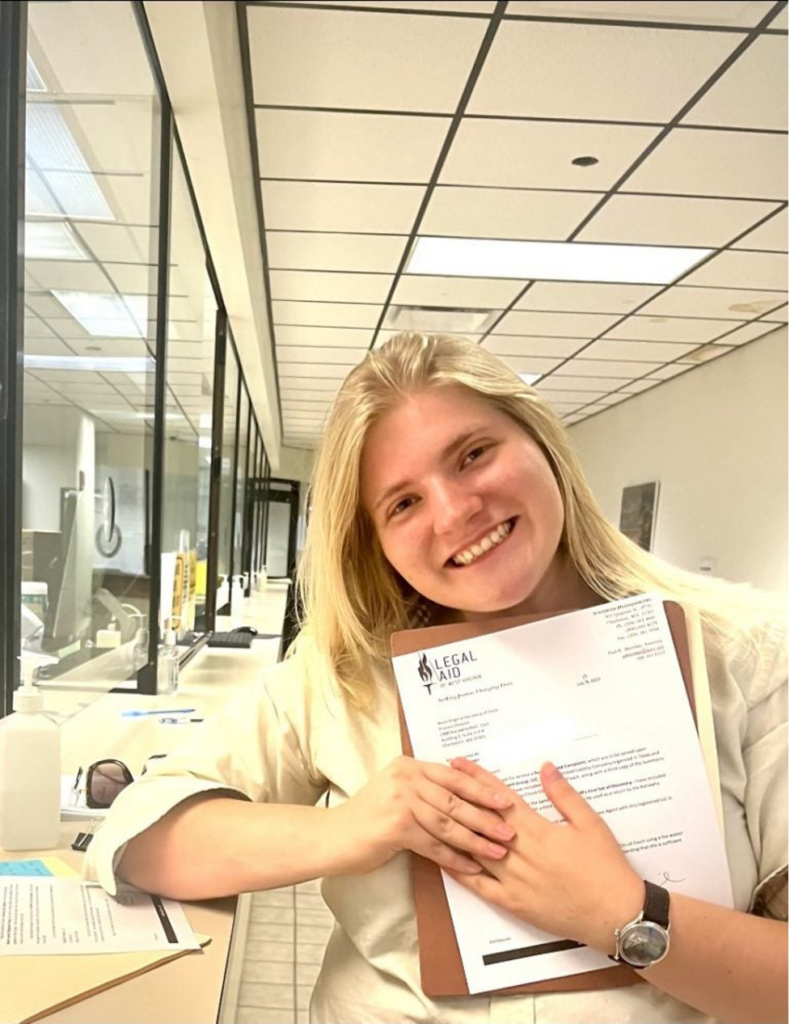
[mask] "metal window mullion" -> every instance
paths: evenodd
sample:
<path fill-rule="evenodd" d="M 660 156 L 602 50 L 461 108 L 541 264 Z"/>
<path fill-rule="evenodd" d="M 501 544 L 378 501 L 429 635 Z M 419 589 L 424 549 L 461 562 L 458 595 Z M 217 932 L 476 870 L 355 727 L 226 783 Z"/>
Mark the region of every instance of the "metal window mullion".
<path fill-rule="evenodd" d="M 236 362 L 237 376 L 235 411 L 233 466 L 230 497 L 231 501 L 230 532 L 229 573 L 228 610 L 232 614 L 233 585 L 235 565 L 235 523 L 237 499 L 237 489 L 239 462 L 240 419 L 242 376 L 240 363 L 234 344 L 231 344 L 231 351 Z"/>
<path fill-rule="evenodd" d="M 217 309 L 215 340 L 214 384 L 212 419 L 212 448 L 210 477 L 208 542 L 206 588 L 206 629 L 213 631 L 216 623 L 217 601 L 217 587 L 219 552 L 219 525 L 221 494 L 222 451 L 227 334 L 227 317 L 223 308 Z"/>

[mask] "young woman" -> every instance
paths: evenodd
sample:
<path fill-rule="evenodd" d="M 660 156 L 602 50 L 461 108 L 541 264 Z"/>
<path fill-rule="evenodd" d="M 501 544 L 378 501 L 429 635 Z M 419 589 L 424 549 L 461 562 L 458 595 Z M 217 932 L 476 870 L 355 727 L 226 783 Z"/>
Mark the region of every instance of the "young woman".
<path fill-rule="evenodd" d="M 785 679 L 784 630 L 758 593 L 676 570 L 633 545 L 605 520 L 588 489 L 560 422 L 536 392 L 481 347 L 447 336 L 403 335 L 371 354 L 349 376 L 335 401 L 316 468 L 312 512 L 301 572 L 306 615 L 294 652 L 249 693 L 228 705 L 199 738 L 121 794 L 90 849 L 86 872 L 113 892 L 115 874 L 143 888 L 179 899 L 199 899 L 323 878 L 323 896 L 337 919 L 313 997 L 311 1019 L 326 1024 L 373 1022 L 601 1021 L 780 1020 L 786 1015 L 787 911 Z M 505 614 L 577 609 L 649 590 L 677 600 L 701 620 L 715 721 L 727 844 L 737 910 L 729 910 L 676 895 L 670 906 L 671 946 L 665 960 L 640 973 L 648 984 L 591 992 L 430 1000 L 421 992 L 408 851 L 430 858 L 487 898 L 546 930 L 614 953 L 616 931 L 641 911 L 646 889 L 602 820 L 550 765 L 542 773 L 543 788 L 570 825 L 550 825 L 484 769 L 468 763 L 432 764 L 400 756 L 395 688 L 387 653 L 392 631 L 424 624 Z"/>

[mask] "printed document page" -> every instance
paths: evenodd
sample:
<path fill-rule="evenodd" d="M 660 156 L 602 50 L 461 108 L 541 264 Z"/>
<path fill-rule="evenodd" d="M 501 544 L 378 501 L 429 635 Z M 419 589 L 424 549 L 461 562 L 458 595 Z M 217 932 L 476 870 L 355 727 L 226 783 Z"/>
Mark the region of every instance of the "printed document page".
<path fill-rule="evenodd" d="M 605 820 L 641 877 L 676 891 L 725 906 L 733 906 L 727 860 L 690 707 L 662 602 L 656 595 L 642 595 L 392 659 L 414 754 L 419 759 L 440 762 L 463 755 L 493 772 L 551 821 L 561 818 L 543 794 L 539 780 L 540 764 L 550 759 Z M 550 936 L 482 900 L 442 874 L 470 994 L 614 966 L 606 956 L 558 936 Z"/>
<path fill-rule="evenodd" d="M 199 943 L 179 903 L 147 894 L 135 889 L 120 889 L 116 897 L 109 896 L 100 886 L 86 884 L 78 878 L 6 876 L 0 878 L 0 955 L 63 954 L 152 951 L 174 952 L 178 950 L 199 948 Z"/>

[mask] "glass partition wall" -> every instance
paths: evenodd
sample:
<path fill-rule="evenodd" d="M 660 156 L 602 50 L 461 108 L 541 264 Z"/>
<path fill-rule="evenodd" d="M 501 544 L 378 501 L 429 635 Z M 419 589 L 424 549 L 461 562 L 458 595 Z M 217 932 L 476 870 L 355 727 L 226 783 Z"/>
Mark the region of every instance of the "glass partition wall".
<path fill-rule="evenodd" d="M 214 628 L 214 611 L 231 602 L 230 575 L 249 579 L 261 564 L 264 510 L 251 496 L 267 460 L 230 331 L 218 341 L 227 321 L 190 180 L 166 99 L 142 3 L 33 2 L 4 6 L 4 55 L 10 72 L 0 120 L 8 133 L 15 125 L 25 169 L 16 168 L 12 144 L 0 153 L 0 174 L 9 200 L 19 194 L 18 235 L 24 234 L 24 261 L 19 260 L 16 231 L 2 231 L 2 266 L 19 272 L 3 274 L 0 285 L 7 344 L 0 402 L 21 401 L 21 414 L 0 419 L 0 438 L 10 495 L 21 490 L 19 505 L 6 500 L 1 523 L 15 553 L 1 579 L 0 716 L 9 711 L 22 664 L 53 685 L 101 681 L 102 686 L 154 692 L 157 642 L 165 622 L 176 628 L 185 653 Z M 215 593 L 223 575 L 226 592 Z"/>

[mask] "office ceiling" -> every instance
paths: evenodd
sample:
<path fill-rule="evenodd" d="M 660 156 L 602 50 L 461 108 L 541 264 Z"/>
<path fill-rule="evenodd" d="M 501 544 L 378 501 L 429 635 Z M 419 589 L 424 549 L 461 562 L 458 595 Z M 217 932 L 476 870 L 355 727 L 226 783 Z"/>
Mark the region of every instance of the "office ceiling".
<path fill-rule="evenodd" d="M 784 4 L 725 2 L 654 3 L 395 2 L 385 3 L 246 2 L 240 17 L 254 172 L 260 178 L 260 216 L 286 446 L 315 446 L 331 400 L 349 369 L 399 329 L 445 330 L 473 337 L 521 373 L 540 374 L 536 386 L 571 425 L 776 330 L 787 321 L 787 12 Z M 472 276 L 436 276 L 409 272 L 414 243 L 427 236 L 700 249 L 698 260 L 670 284 L 560 280 L 556 270 L 537 277 L 500 277 L 488 261 Z"/>

